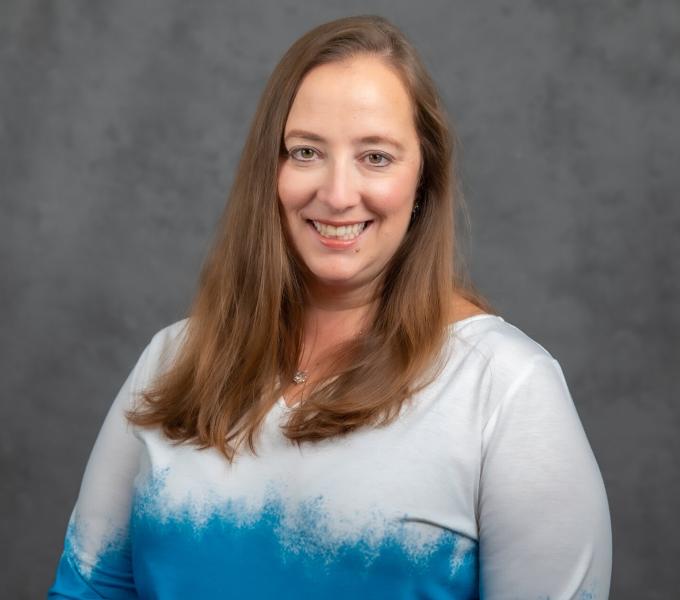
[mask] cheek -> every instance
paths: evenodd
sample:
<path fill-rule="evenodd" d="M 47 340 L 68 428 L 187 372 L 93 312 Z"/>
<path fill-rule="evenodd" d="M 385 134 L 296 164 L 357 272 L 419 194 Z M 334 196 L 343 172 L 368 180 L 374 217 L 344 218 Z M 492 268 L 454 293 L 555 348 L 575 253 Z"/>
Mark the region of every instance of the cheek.
<path fill-rule="evenodd" d="M 385 217 L 397 218 L 404 215 L 410 216 L 414 199 L 416 183 L 410 174 L 399 177 L 392 177 L 388 179 L 372 182 L 370 198 L 372 199 L 373 209 L 376 213 L 380 214 Z"/>
<path fill-rule="evenodd" d="M 302 169 L 294 169 L 285 163 L 279 170 L 277 186 L 280 200 L 286 210 L 298 210 L 302 208 L 312 200 L 319 186 L 318 175 L 309 172 Z"/>
<path fill-rule="evenodd" d="M 307 201 L 311 192 L 311 187 L 308 180 L 303 173 L 296 172 L 284 166 L 279 172 L 277 187 L 279 198 L 285 210 L 294 210 L 303 206 Z"/>

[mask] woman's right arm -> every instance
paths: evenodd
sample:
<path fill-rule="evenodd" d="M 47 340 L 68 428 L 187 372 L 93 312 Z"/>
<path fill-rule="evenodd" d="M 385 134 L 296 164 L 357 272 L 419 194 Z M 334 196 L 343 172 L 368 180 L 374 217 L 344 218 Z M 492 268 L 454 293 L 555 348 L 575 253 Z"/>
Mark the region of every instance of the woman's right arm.
<path fill-rule="evenodd" d="M 48 593 L 50 599 L 138 598 L 133 577 L 129 539 L 129 524 L 135 478 L 138 473 L 142 444 L 126 420 L 125 410 L 132 407 L 135 392 L 144 379 L 145 366 L 151 343 L 144 351 L 118 393 L 105 419 L 90 455 L 82 481 L 80 491 L 68 524 L 63 551 L 57 569 L 55 580 Z"/>

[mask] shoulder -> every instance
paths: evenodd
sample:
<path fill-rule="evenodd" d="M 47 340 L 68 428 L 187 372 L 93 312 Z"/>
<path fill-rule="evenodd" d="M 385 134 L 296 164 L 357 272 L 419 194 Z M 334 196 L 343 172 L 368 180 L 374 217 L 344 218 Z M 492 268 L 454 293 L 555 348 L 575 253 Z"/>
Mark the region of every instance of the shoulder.
<path fill-rule="evenodd" d="M 507 396 L 533 376 L 544 375 L 557 381 L 562 377 L 561 367 L 551 353 L 538 341 L 516 326 L 497 315 L 485 314 L 465 319 L 451 326 L 452 352 L 466 358 L 465 363 L 476 366 L 483 372 L 486 383 L 485 403 L 488 414 Z"/>
<path fill-rule="evenodd" d="M 176 345 L 181 341 L 189 323 L 189 319 L 188 317 L 172 323 L 158 330 L 152 337 L 149 346 L 156 350 L 168 349 Z"/>
<path fill-rule="evenodd" d="M 498 315 L 488 314 L 478 314 L 453 324 L 451 328 L 453 338 L 469 348 L 487 358 L 498 366 L 512 369 L 528 363 L 537 358 L 554 359 L 551 353 L 538 341 L 530 336 L 521 329 Z"/>
<path fill-rule="evenodd" d="M 499 315 L 488 313 L 459 294 L 454 294 L 451 306 L 451 316 L 449 329 L 453 337 L 483 358 L 497 371 L 513 373 L 539 358 L 554 360 L 546 348 L 522 330 Z"/>
<path fill-rule="evenodd" d="M 140 371 L 139 376 L 141 381 L 145 384 L 149 383 L 152 379 L 167 368 L 176 356 L 179 349 L 184 339 L 189 321 L 189 317 L 176 321 L 162 328 L 154 333 L 141 355 L 138 361 L 137 367 Z"/>

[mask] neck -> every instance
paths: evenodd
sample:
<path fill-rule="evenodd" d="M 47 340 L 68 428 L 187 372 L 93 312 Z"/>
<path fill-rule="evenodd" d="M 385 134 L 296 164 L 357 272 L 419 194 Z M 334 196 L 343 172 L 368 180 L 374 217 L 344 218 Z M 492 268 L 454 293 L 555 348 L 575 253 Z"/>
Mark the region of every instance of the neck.
<path fill-rule="evenodd" d="M 309 354 L 315 355 L 324 351 L 338 343 L 355 336 L 367 326 L 375 308 L 377 299 L 373 291 L 367 288 L 359 288 L 349 289 L 315 284 L 309 291 L 306 305 L 304 331 L 305 360 L 303 364 L 306 364 Z"/>
<path fill-rule="evenodd" d="M 308 286 L 307 306 L 309 311 L 318 313 L 355 312 L 367 312 L 377 299 L 374 286 L 359 286 L 355 287 L 337 286 L 316 283 Z"/>

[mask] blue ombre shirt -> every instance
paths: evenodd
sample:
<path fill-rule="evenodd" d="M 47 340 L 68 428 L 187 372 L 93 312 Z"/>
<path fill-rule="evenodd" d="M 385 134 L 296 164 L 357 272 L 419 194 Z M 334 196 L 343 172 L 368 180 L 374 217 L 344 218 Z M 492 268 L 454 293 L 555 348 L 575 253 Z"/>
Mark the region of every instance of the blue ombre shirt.
<path fill-rule="evenodd" d="M 445 352 L 445 365 L 438 378 L 403 407 L 398 419 L 386 427 L 363 428 L 347 436 L 296 447 L 279 430 L 290 410 L 282 399 L 272 408 L 264 424 L 255 455 L 244 449 L 231 466 L 216 449 L 200 450 L 190 444 L 172 445 L 159 430 L 134 428 L 125 422 L 124 411 L 139 401 L 136 393 L 167 367 L 181 339 L 186 319 L 165 327 L 153 337 L 114 400 L 90 456 L 71 518 L 50 598 L 264 599 L 351 598 L 402 600 L 607 599 L 611 572 L 611 533 L 608 503 L 602 478 L 558 362 L 542 346 L 499 316 L 477 315 L 450 325 Z"/>

